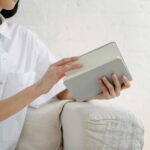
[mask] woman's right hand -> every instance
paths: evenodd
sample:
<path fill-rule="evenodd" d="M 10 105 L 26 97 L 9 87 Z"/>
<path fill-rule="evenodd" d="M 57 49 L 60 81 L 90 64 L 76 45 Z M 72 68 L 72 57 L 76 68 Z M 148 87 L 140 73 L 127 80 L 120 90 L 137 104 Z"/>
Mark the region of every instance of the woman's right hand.
<path fill-rule="evenodd" d="M 66 72 L 69 71 L 76 69 L 78 69 L 82 67 L 82 64 L 70 64 L 68 63 L 74 62 L 80 59 L 78 58 L 80 57 L 67 57 L 69 58 L 65 58 L 49 66 L 48 70 L 47 71 L 44 75 L 37 83 L 39 92 L 42 94 L 46 94 L 62 77 L 64 77 Z"/>

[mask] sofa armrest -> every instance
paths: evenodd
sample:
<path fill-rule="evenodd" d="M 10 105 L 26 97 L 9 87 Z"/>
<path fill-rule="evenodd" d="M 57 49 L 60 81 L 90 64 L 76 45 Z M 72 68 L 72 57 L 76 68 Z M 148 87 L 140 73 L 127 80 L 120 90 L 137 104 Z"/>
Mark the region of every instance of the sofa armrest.
<path fill-rule="evenodd" d="M 84 103 L 86 102 L 75 102 L 69 103 L 65 106 L 61 116 L 63 130 L 64 150 L 142 150 L 143 146 L 143 141 L 144 129 L 143 125 L 134 115 L 134 114 L 108 101 L 96 101 L 96 103 L 92 102 Z"/>
<path fill-rule="evenodd" d="M 61 124 L 60 119 L 60 115 L 62 111 L 65 104 L 69 102 L 68 100 L 64 101 L 56 101 L 46 104 L 41 107 L 37 109 L 31 108 L 29 107 L 24 125 L 18 144 L 16 150 L 56 150 L 61 149 L 62 141 Z"/>

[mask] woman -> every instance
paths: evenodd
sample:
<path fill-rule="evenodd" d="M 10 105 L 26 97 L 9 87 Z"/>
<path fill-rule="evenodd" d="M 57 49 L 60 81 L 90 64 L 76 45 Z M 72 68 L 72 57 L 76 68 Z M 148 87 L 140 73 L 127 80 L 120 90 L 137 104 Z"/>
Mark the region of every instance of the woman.
<path fill-rule="evenodd" d="M 55 58 L 45 46 L 38 38 L 36 35 L 29 30 L 16 24 L 12 23 L 8 23 L 4 18 L 12 17 L 17 11 L 19 1 L 15 0 L 0 0 L 0 12 L 1 10 L 0 19 L 0 150 L 11 150 L 15 149 L 18 140 L 21 132 L 24 121 L 26 115 L 27 107 L 30 103 L 36 99 L 38 100 L 31 104 L 35 105 L 37 101 L 43 103 L 45 99 L 49 99 L 56 96 L 59 100 L 70 99 L 74 100 L 73 96 L 68 91 L 63 84 L 62 79 L 67 71 L 80 68 L 82 67 L 82 64 L 71 65 L 70 62 L 76 61 L 80 58 L 74 57 L 66 58 L 56 62 Z M 98 99 L 110 99 L 120 95 L 121 90 L 130 87 L 130 84 L 127 78 L 123 76 L 124 83 L 122 86 L 120 83 L 117 76 L 113 73 L 112 79 L 114 83 L 112 84 L 108 81 L 106 77 L 99 80 L 99 83 L 102 88 L 102 92 L 94 98 Z"/>

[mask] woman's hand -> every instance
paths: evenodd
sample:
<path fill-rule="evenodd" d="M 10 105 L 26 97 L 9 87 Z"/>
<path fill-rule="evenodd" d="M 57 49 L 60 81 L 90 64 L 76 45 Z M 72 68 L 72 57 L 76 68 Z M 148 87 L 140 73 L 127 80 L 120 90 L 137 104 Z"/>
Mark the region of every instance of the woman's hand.
<path fill-rule="evenodd" d="M 78 69 L 82 67 L 82 64 L 68 64 L 70 63 L 78 60 L 80 58 L 78 57 L 68 57 L 70 58 L 65 58 L 51 65 L 50 66 L 45 74 L 42 78 L 42 79 L 37 82 L 38 88 L 38 92 L 42 93 L 40 94 L 44 94 L 48 92 L 49 92 L 50 89 L 63 77 L 64 77 L 65 73 L 68 71 L 75 70 L 73 69 Z"/>
<path fill-rule="evenodd" d="M 119 96 L 122 90 L 125 89 L 129 88 L 130 87 L 130 83 L 127 77 L 126 76 L 122 76 L 124 82 L 122 86 L 121 83 L 120 83 L 118 78 L 116 74 L 112 74 L 112 79 L 113 83 L 112 85 L 106 77 L 104 77 L 101 79 L 99 81 L 102 91 L 102 92 L 98 95 L 93 99 L 111 99 Z"/>

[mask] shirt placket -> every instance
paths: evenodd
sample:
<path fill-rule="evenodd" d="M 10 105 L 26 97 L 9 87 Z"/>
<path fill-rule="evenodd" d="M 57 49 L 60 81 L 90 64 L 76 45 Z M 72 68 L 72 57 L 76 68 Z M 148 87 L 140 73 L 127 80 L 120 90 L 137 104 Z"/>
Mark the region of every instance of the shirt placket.
<path fill-rule="evenodd" d="M 5 50 L 1 49 L 0 50 L 0 73 L 7 73 L 9 69 L 8 66 L 8 54 Z"/>
<path fill-rule="evenodd" d="M 0 99 L 1 99 L 3 94 L 6 82 L 7 76 L 6 74 L 0 74 Z"/>
<path fill-rule="evenodd" d="M 7 77 L 8 69 L 9 71 L 8 64 L 8 55 L 6 51 L 5 53 L 5 50 L 0 49 L 0 98 L 1 98 L 3 93 L 6 81 Z"/>

